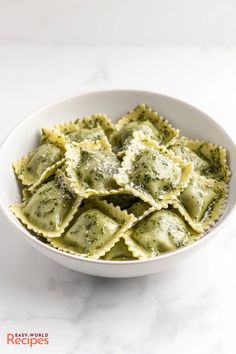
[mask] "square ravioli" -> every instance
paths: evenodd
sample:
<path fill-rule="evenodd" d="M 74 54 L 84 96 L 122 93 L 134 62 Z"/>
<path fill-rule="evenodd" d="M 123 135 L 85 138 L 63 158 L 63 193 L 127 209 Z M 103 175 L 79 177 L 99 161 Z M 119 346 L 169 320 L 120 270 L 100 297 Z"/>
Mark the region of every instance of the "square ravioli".
<path fill-rule="evenodd" d="M 227 155 L 226 151 L 223 147 L 205 141 L 193 140 L 189 140 L 186 138 L 180 138 L 171 148 L 177 157 L 179 156 L 188 161 L 193 163 L 194 171 L 201 175 L 211 179 L 222 180 L 227 183 L 230 178 L 230 172 L 227 161 Z"/>
<path fill-rule="evenodd" d="M 29 191 L 33 190 L 39 185 L 50 177 L 58 168 L 62 166 L 65 160 L 64 158 L 65 152 L 65 140 L 62 135 L 57 132 L 56 130 L 44 128 L 42 131 L 42 138 L 40 146 L 37 147 L 27 155 L 14 163 L 13 162 L 13 167 L 17 176 L 21 180 L 22 184 L 29 187 Z"/>
<path fill-rule="evenodd" d="M 84 207 L 80 208 L 70 227 L 62 237 L 50 239 L 50 237 L 48 240 L 52 246 L 59 249 L 70 253 L 79 255 L 83 257 L 97 259 L 105 255 L 119 240 L 121 236 L 127 229 L 131 227 L 136 220 L 133 215 L 128 215 L 125 211 L 121 211 L 119 207 L 115 207 L 105 201 L 93 200 L 93 202 L 86 203 Z"/>
<path fill-rule="evenodd" d="M 207 231 L 210 227 L 214 225 L 221 215 L 224 209 L 225 205 L 228 195 L 228 186 L 224 182 L 210 179 L 206 179 L 206 178 L 195 173 L 191 179 L 188 186 L 184 189 L 178 198 L 173 204 L 185 218 L 192 228 L 199 232 Z"/>
<path fill-rule="evenodd" d="M 174 209 L 162 209 L 154 211 L 137 223 L 129 230 L 127 230 L 123 237 L 130 252 L 132 252 L 133 256 L 142 259 L 158 256 L 160 254 L 176 250 L 176 249 L 187 245 L 191 243 L 193 238 L 200 237 L 202 236 L 190 228 L 184 218 Z"/>
<path fill-rule="evenodd" d="M 54 179 L 40 186 L 37 191 L 22 203 L 11 206 L 10 209 L 21 222 L 30 230 L 32 230 L 36 233 L 45 237 L 57 237 L 61 235 L 77 210 L 82 200 L 81 198 L 70 192 L 66 184 L 63 171 L 57 171 L 56 175 Z"/>
<path fill-rule="evenodd" d="M 83 127 L 83 128 L 92 129 L 96 128 L 97 127 L 101 127 L 108 139 L 109 141 L 111 137 L 111 136 L 115 131 L 114 125 L 113 124 L 110 118 L 105 114 L 94 114 L 96 115 L 88 116 L 84 117 L 81 123 Z"/>
<path fill-rule="evenodd" d="M 134 136 L 134 133 L 138 131 L 143 133 L 146 136 L 156 141 L 160 144 L 166 145 L 167 146 L 173 143 L 179 134 L 179 130 L 172 127 L 170 123 L 156 112 L 154 112 L 151 108 L 144 104 L 141 104 L 132 111 L 128 112 L 125 116 L 121 118 L 115 127 L 117 131 L 112 135 L 111 140 L 115 153 L 121 153 L 125 151 L 129 145 Z"/>
<path fill-rule="evenodd" d="M 96 141 L 98 142 L 90 142 L 87 140 L 78 144 L 74 143 L 66 145 L 66 160 L 65 164 L 66 168 L 66 174 L 72 190 L 76 193 L 86 198 L 93 195 L 103 195 L 116 193 L 122 190 L 117 184 L 113 177 L 113 176 L 118 170 L 120 166 L 120 162 L 116 156 L 111 150 L 111 148 L 107 138 Z"/>
<path fill-rule="evenodd" d="M 113 175 L 116 181 L 127 193 L 131 193 L 146 202 L 150 204 L 157 209 L 165 207 L 174 200 L 187 185 L 191 177 L 192 171 L 192 164 L 188 163 L 177 157 L 163 146 L 160 146 L 157 142 L 148 139 L 139 133 L 135 133 L 135 137 L 127 150 L 123 160 L 122 165 L 117 174 Z"/>
<path fill-rule="evenodd" d="M 85 140 L 94 141 L 99 140 L 105 137 L 109 138 L 114 132 L 114 127 L 110 119 L 104 114 L 99 114 L 91 116 L 86 116 L 83 120 L 77 119 L 76 121 L 63 124 L 56 125 L 55 127 L 58 131 L 64 135 L 67 142 L 75 142 L 79 143 Z"/>

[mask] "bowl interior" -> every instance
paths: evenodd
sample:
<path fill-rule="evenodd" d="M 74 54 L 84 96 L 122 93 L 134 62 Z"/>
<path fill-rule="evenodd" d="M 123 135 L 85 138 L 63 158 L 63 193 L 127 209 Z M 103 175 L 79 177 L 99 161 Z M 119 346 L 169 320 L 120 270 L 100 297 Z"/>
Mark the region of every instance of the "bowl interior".
<path fill-rule="evenodd" d="M 180 129 L 181 134 L 193 139 L 208 140 L 214 143 L 222 145 L 228 150 L 232 175 L 230 186 L 230 193 L 227 207 L 221 220 L 225 218 L 233 208 L 236 203 L 236 149 L 234 143 L 219 125 L 202 112 L 191 106 L 185 103 L 167 96 L 149 92 L 130 90 L 114 90 L 89 93 L 67 99 L 46 107 L 34 113 L 23 121 L 12 131 L 3 144 L 0 150 L 0 167 L 2 176 L 0 180 L 0 202 L 3 210 L 12 222 L 26 234 L 27 230 L 15 218 L 9 210 L 9 205 L 16 203 L 20 201 L 20 196 L 17 181 L 12 168 L 12 163 L 26 154 L 36 146 L 39 140 L 40 127 L 51 126 L 55 124 L 73 120 L 77 118 L 96 113 L 106 113 L 114 122 L 122 115 L 140 103 L 145 103 L 149 105 L 169 120 L 173 126 Z"/>

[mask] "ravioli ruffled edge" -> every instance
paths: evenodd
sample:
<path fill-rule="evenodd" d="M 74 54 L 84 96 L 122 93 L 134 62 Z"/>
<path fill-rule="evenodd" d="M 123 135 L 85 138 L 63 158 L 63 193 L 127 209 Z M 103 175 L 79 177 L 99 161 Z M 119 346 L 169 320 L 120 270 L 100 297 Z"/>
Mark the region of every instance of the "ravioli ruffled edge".
<path fill-rule="evenodd" d="M 98 126 L 103 130 L 108 139 L 108 141 L 113 133 L 114 133 L 115 129 L 113 124 L 109 117 L 105 114 L 96 114 L 91 116 L 87 115 L 82 119 L 79 118 L 74 121 L 68 122 L 70 123 L 59 124 L 55 125 L 55 128 L 63 134 L 67 140 L 68 143 L 70 143 L 70 140 L 66 138 L 66 134 L 76 132 L 82 129 L 85 129 L 94 128 Z"/>
<path fill-rule="evenodd" d="M 189 139 L 185 137 L 180 137 L 182 138 L 177 139 L 173 146 L 174 147 L 175 145 L 184 146 L 188 147 L 189 149 L 198 154 L 199 149 L 201 149 L 201 147 L 205 147 L 205 151 L 200 151 L 201 154 L 208 160 L 212 161 L 212 162 L 211 166 L 215 166 L 216 164 L 220 166 L 220 174 L 218 174 L 219 179 L 218 177 L 217 179 L 217 174 L 216 172 L 216 177 L 210 176 L 206 174 L 200 174 L 203 176 L 210 179 L 215 179 L 224 181 L 225 183 L 229 183 L 230 178 L 231 176 L 231 172 L 229 168 L 229 165 L 227 161 L 227 152 L 225 148 L 220 145 L 214 144 L 207 141 L 201 140 L 195 140 Z M 218 156 L 217 155 L 218 160 L 217 162 L 213 163 L 212 151 L 216 152 Z M 198 171 L 195 172 L 199 173 Z"/>
<path fill-rule="evenodd" d="M 198 222 L 194 221 L 187 211 L 182 202 L 178 199 L 173 201 L 173 205 L 185 219 L 192 228 L 198 232 L 202 233 L 206 233 L 208 230 L 214 226 L 224 212 L 227 201 L 229 194 L 229 186 L 225 182 L 212 179 L 207 179 L 206 177 L 198 175 L 195 172 L 192 178 L 196 178 L 204 184 L 209 187 L 216 189 L 216 193 L 220 193 L 218 200 L 217 197 L 212 203 L 212 208 L 210 217 L 206 218 L 206 220 Z"/>
<path fill-rule="evenodd" d="M 117 184 L 121 186 L 126 192 L 130 192 L 138 197 L 152 206 L 157 210 L 164 208 L 167 208 L 168 205 L 173 203 L 173 201 L 176 197 L 180 195 L 181 191 L 187 186 L 191 177 L 193 168 L 192 164 L 185 162 L 182 158 L 176 157 L 173 153 L 163 146 L 159 145 L 156 141 L 148 139 L 142 134 L 139 132 L 137 132 L 132 142 L 127 150 L 125 155 L 120 169 L 118 173 L 114 175 L 114 179 L 116 180 Z M 182 174 L 181 177 L 181 181 L 178 187 L 173 190 L 165 195 L 162 200 L 157 203 L 153 197 L 149 195 L 145 192 L 139 191 L 133 186 L 129 182 L 129 174 L 132 170 L 132 164 L 134 161 L 136 154 L 147 147 L 152 150 L 157 151 L 176 163 L 181 167 Z"/>
<path fill-rule="evenodd" d="M 65 229 L 73 218 L 79 207 L 83 199 L 79 196 L 75 196 L 73 205 L 70 211 L 65 218 L 61 225 L 60 230 L 56 231 L 48 231 L 37 228 L 37 226 L 30 222 L 26 216 L 23 212 L 23 209 L 27 204 L 30 199 L 30 195 L 29 197 L 25 199 L 26 200 L 19 204 L 15 204 L 11 206 L 10 207 L 11 212 L 15 215 L 17 219 L 21 221 L 27 228 L 29 230 L 31 230 L 37 234 L 46 238 L 49 237 L 58 237 L 63 233 Z M 64 177 L 64 172 L 60 170 L 57 174 Z M 24 195 L 27 196 L 27 194 Z"/>
<path fill-rule="evenodd" d="M 133 255 L 133 257 L 134 257 L 141 260 L 149 258 L 158 257 L 164 254 L 166 254 L 169 252 L 162 252 L 158 255 L 154 253 L 150 253 L 147 251 L 140 245 L 134 240 L 133 240 L 131 236 L 133 232 L 132 228 L 137 226 L 140 221 L 142 222 L 145 218 L 150 216 L 152 213 L 164 210 L 169 210 L 165 208 L 158 210 L 154 210 L 143 218 L 137 222 L 134 223 L 132 227 L 124 233 L 123 237 L 126 245 L 127 245 L 128 249 Z M 188 240 L 189 245 L 199 239 L 203 236 L 203 233 L 200 233 L 193 229 L 187 222 L 183 216 L 178 211 L 175 207 L 170 210 L 173 212 L 178 216 L 182 218 L 189 232 L 190 236 Z M 179 247 L 179 249 L 187 246 L 188 245 Z"/>
<path fill-rule="evenodd" d="M 124 189 L 120 188 L 112 190 L 108 190 L 104 189 L 99 191 L 94 189 L 86 188 L 83 187 L 82 183 L 80 183 L 74 167 L 74 165 L 78 164 L 80 159 L 80 154 L 81 150 L 90 151 L 97 151 L 95 150 L 101 151 L 108 152 L 113 155 L 116 156 L 112 151 L 109 143 L 107 137 L 99 140 L 92 142 L 94 141 L 85 140 L 79 143 L 72 142 L 71 144 L 66 144 L 66 154 L 65 152 L 66 159 L 65 163 L 66 169 L 66 174 L 71 190 L 83 197 L 87 198 L 91 196 L 103 196 L 107 195 L 120 193 L 124 191 Z"/>
<path fill-rule="evenodd" d="M 84 207 L 80 208 L 76 216 L 80 215 L 84 212 L 90 209 L 95 208 L 99 209 L 100 211 L 114 220 L 120 225 L 119 229 L 114 235 L 101 249 L 97 250 L 91 255 L 86 254 L 82 254 L 73 250 L 73 246 L 68 248 L 63 246 L 63 234 L 61 237 L 52 239 L 48 238 L 48 241 L 53 247 L 71 254 L 78 255 L 84 258 L 94 259 L 98 259 L 102 257 L 118 242 L 125 231 L 131 227 L 134 223 L 136 219 L 133 215 L 129 214 L 125 211 L 121 211 L 120 207 L 115 207 L 111 204 L 110 204 L 105 201 L 93 200 L 93 202 L 87 202 Z"/>
<path fill-rule="evenodd" d="M 179 135 L 179 129 L 175 129 L 169 122 L 167 119 L 162 116 L 157 112 L 147 105 L 143 103 L 139 105 L 134 109 L 129 111 L 115 124 L 115 130 L 116 130 L 113 135 L 112 133 L 111 140 L 112 144 L 115 144 L 115 140 L 117 135 L 118 135 L 120 130 L 127 124 L 133 122 L 138 122 L 139 120 L 138 119 L 141 114 L 146 112 L 149 116 L 147 119 L 151 122 L 159 134 L 164 135 L 160 133 L 164 130 L 169 132 L 169 138 L 170 139 L 165 142 L 162 141 L 158 143 L 165 145 L 166 146 L 172 145 L 178 137 Z M 118 154 L 122 153 L 122 151 L 121 150 Z"/>
<path fill-rule="evenodd" d="M 28 187 L 29 192 L 33 191 L 41 184 L 45 181 L 52 175 L 54 174 L 56 170 L 64 164 L 66 158 L 63 158 L 51 166 L 46 169 L 39 178 L 34 181 L 28 178 L 25 174 L 25 167 L 27 163 L 34 154 L 34 150 L 29 152 L 26 156 L 20 159 L 13 163 L 13 167 L 15 172 L 17 176 L 21 181 L 23 185 Z M 65 150 L 66 141 L 62 135 L 55 129 L 43 128 L 42 131 L 42 138 L 41 145 L 45 143 L 49 143 L 54 144 Z"/>

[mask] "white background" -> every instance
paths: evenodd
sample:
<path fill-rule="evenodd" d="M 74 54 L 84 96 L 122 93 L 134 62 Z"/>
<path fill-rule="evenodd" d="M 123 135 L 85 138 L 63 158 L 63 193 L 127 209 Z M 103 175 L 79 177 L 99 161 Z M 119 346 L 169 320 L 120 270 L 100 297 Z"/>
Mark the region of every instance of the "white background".
<path fill-rule="evenodd" d="M 174 96 L 197 106 L 218 121 L 236 142 L 235 116 L 236 108 L 236 23 L 235 19 L 236 5 L 235 1 L 169 1 L 107 1 L 70 1 L 32 1 L 0 1 L 0 141 L 25 116 L 35 109 L 53 100 L 85 90 L 108 88 L 131 88 L 148 89 Z M 234 219 L 227 229 L 197 254 L 176 268 L 153 276 L 123 280 L 101 279 L 83 275 L 64 268 L 43 257 L 30 247 L 0 215 L 1 230 L 0 240 L 0 353 L 117 354 L 200 354 L 235 354 L 236 300 L 235 256 L 236 242 L 236 228 Z M 49 333 L 50 344 L 46 347 L 38 348 L 12 347 L 6 346 L 6 332 L 44 331 Z"/>
<path fill-rule="evenodd" d="M 90 45 L 170 45 L 193 46 L 197 45 L 206 46 L 231 46 L 236 44 L 236 23 L 235 19 L 236 5 L 234 0 L 98 0 L 0 0 L 0 43 L 51 44 L 61 45 L 65 44 Z"/>

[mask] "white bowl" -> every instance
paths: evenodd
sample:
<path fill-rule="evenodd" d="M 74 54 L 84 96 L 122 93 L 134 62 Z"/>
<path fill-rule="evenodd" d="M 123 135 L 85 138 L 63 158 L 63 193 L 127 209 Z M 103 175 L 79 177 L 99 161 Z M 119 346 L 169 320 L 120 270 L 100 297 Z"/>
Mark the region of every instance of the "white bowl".
<path fill-rule="evenodd" d="M 83 94 L 54 103 L 43 108 L 32 114 L 15 127 L 6 139 L 0 149 L 0 168 L 1 172 L 0 187 L 0 205 L 9 222 L 13 224 L 17 232 L 35 248 L 46 256 L 67 267 L 83 273 L 107 277 L 128 277 L 145 275 L 161 271 L 175 265 L 182 259 L 204 246 L 205 242 L 219 234 L 232 213 L 236 203 L 236 147 L 230 138 L 219 125 L 201 111 L 185 103 L 167 96 L 151 92 L 131 90 L 110 90 Z M 9 205 L 19 202 L 20 198 L 17 181 L 12 168 L 12 162 L 26 154 L 35 147 L 39 140 L 39 128 L 46 126 L 50 126 L 77 118 L 96 113 L 105 113 L 115 121 L 123 114 L 140 103 L 146 103 L 165 117 L 186 136 L 193 139 L 204 139 L 223 146 L 228 150 L 232 174 L 229 197 L 226 210 L 215 228 L 210 231 L 205 237 L 191 245 L 173 252 L 147 260 L 118 262 L 114 261 L 89 260 L 59 251 L 45 244 L 30 234 L 27 230 L 12 214 L 9 209 Z"/>

